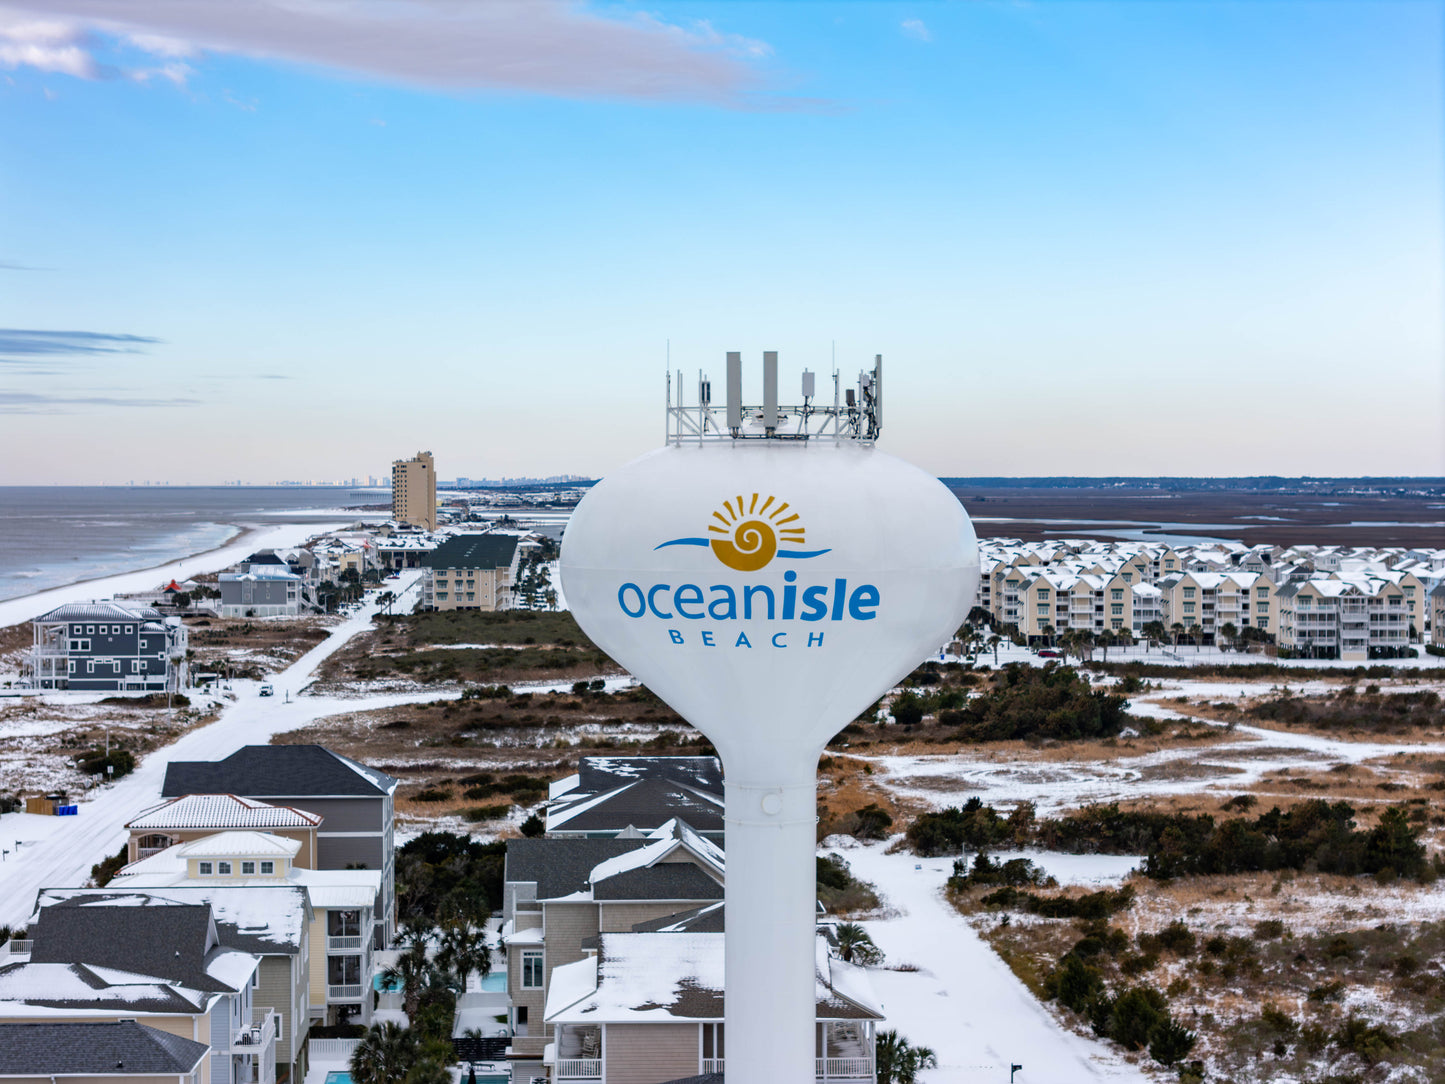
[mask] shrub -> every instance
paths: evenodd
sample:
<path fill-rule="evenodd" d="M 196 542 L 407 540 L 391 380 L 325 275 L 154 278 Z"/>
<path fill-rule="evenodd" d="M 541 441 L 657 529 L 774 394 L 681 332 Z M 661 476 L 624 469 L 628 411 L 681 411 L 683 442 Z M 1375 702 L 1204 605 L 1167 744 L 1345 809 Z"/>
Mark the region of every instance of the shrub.
<path fill-rule="evenodd" d="M 1195 935 L 1182 920 L 1175 920 L 1161 930 L 1157 937 L 1162 948 L 1178 956 L 1185 957 L 1192 955 L 1195 951 L 1196 941 Z"/>
<path fill-rule="evenodd" d="M 1114 736 L 1133 721 L 1143 730 L 1144 724 L 1126 714 L 1126 698 L 1093 687 L 1071 667 L 1050 665 L 1041 669 L 1014 662 L 1005 666 L 990 692 L 969 699 L 959 708 L 939 712 L 939 723 L 958 727 L 958 739 L 970 741 L 995 741 L 1027 738 L 1082 739 Z"/>
<path fill-rule="evenodd" d="M 1284 922 L 1277 919 L 1269 919 L 1257 923 L 1254 928 L 1253 935 L 1256 940 L 1266 940 L 1277 939 L 1285 936 L 1287 932 Z"/>
<path fill-rule="evenodd" d="M 104 776 L 108 778 L 117 779 L 126 775 L 134 770 L 136 763 L 134 755 L 127 750 L 113 747 L 107 755 L 103 747 L 97 747 L 75 756 L 77 769 L 87 774 Z M 108 767 L 114 771 L 108 772 Z"/>
<path fill-rule="evenodd" d="M 412 795 L 414 801 L 430 803 L 448 801 L 453 794 L 449 787 L 428 787 Z"/>
<path fill-rule="evenodd" d="M 1137 986 L 1131 988 L 1117 998 L 1113 1005 L 1109 1019 L 1108 1035 L 1127 1049 L 1138 1050 L 1147 1046 L 1155 1030 L 1169 1019 L 1164 994 L 1149 987 Z"/>
<path fill-rule="evenodd" d="M 1075 952 L 1066 953 L 1046 982 L 1045 988 L 1046 996 L 1055 999 L 1074 1012 L 1083 1013 L 1104 990 L 1104 983 L 1099 969 L 1088 964 Z"/>
<path fill-rule="evenodd" d="M 127 863 L 128 846 L 123 846 L 117 853 L 92 866 L 90 873 L 92 881 L 96 887 L 104 887 Z"/>
<path fill-rule="evenodd" d="M 983 850 L 976 855 L 970 870 L 961 859 L 954 862 L 953 873 L 948 882 L 948 887 L 961 890 L 975 887 L 1003 885 L 1015 887 L 1034 886 L 1043 886 L 1055 883 L 1043 871 L 1030 860 L 1023 858 L 1012 859 L 1000 864 L 993 862 Z"/>
<path fill-rule="evenodd" d="M 1362 1018 L 1352 1014 L 1330 1038 L 1334 1044 L 1372 1064 L 1400 1044 L 1398 1038 L 1383 1025 L 1372 1025 Z"/>
<path fill-rule="evenodd" d="M 520 833 L 527 838 L 538 838 L 545 835 L 545 822 L 537 813 L 533 813 L 520 825 Z"/>
<path fill-rule="evenodd" d="M 1150 1037 L 1149 1044 L 1149 1051 L 1154 1060 L 1165 1066 L 1170 1066 L 1186 1057 L 1195 1045 L 1196 1036 L 1184 1027 L 1166 1016 L 1155 1028 Z"/>

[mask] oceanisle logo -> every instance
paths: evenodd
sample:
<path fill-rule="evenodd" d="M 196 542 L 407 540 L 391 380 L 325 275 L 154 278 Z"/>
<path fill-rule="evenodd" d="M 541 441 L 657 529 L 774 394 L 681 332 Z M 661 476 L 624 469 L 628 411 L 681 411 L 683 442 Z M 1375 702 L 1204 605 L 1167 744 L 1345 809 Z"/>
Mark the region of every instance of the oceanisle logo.
<path fill-rule="evenodd" d="M 621 583 L 616 594 L 619 607 L 626 617 L 650 623 L 673 645 L 751 649 L 756 646 L 821 648 L 825 642 L 824 622 L 865 622 L 875 620 L 883 597 L 874 584 L 850 584 L 846 577 L 836 576 L 808 583 L 791 567 L 783 572 L 780 581 L 767 582 L 763 577 L 739 587 L 729 583 Z M 736 572 L 759 573 L 777 559 L 791 562 L 823 556 L 832 549 L 806 549 L 806 531 L 799 514 L 785 501 L 756 493 L 726 498 L 707 525 L 707 536 L 674 538 L 654 546 L 654 551 L 675 546 L 707 547 L 722 565 Z"/>
<path fill-rule="evenodd" d="M 742 495 L 723 501 L 722 509 L 714 511 L 707 529 L 711 537 L 684 537 L 660 543 L 655 549 L 681 545 L 709 547 L 720 562 L 735 571 L 752 572 L 763 570 L 775 557 L 785 559 L 808 559 L 828 553 L 829 549 L 810 550 L 785 548 L 805 546 L 805 531 L 796 512 L 785 516 L 791 506 L 771 495 L 764 498 L 754 492 L 746 503 Z"/>

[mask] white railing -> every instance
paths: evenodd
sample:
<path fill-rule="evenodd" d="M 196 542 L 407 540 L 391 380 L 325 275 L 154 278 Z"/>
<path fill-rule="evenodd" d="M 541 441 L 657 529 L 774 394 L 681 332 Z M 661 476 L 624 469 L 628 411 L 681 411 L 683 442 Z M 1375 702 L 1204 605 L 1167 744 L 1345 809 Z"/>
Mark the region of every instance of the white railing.
<path fill-rule="evenodd" d="M 253 1022 L 250 1026 L 237 1029 L 231 1036 L 230 1053 L 237 1056 L 248 1055 L 259 1057 L 266 1046 L 274 1042 L 276 1036 L 273 1015 L 274 1010 L 270 1008 L 253 1008 Z"/>
<path fill-rule="evenodd" d="M 556 1079 L 602 1079 L 602 1059 L 584 1059 L 572 1058 L 570 1059 L 557 1059 L 554 1070 Z"/>
<path fill-rule="evenodd" d="M 360 950 L 362 946 L 362 937 L 358 936 L 328 936 L 328 950 L 332 951 L 341 950 Z"/>
<path fill-rule="evenodd" d="M 328 985 L 328 1000 L 345 999 L 358 999 L 362 997 L 363 987 L 360 983 L 352 985 Z"/>
<path fill-rule="evenodd" d="M 334 1039 L 310 1038 L 308 1041 L 309 1057 L 312 1062 L 342 1062 L 349 1063 L 352 1053 L 360 1043 L 361 1039 Z"/>
<path fill-rule="evenodd" d="M 701 1063 L 702 1067 L 701 1071 L 703 1074 L 714 1073 L 723 1073 L 725 1059 L 721 1058 L 704 1058 Z"/>
<path fill-rule="evenodd" d="M 873 1064 L 872 1059 L 864 1057 L 852 1058 L 816 1058 L 816 1076 L 819 1081 L 873 1079 Z"/>

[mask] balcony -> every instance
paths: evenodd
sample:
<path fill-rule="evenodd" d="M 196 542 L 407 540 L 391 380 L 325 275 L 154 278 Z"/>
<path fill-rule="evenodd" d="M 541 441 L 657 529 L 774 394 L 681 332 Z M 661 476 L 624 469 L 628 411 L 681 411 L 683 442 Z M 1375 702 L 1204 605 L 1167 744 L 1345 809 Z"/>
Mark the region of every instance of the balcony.
<path fill-rule="evenodd" d="M 599 1058 L 567 1058 L 557 1060 L 554 1067 L 554 1080 L 601 1080 L 603 1061 Z"/>
<path fill-rule="evenodd" d="M 328 936 L 327 941 L 328 951 L 361 951 L 363 939 L 360 935 L 355 936 Z"/>
<path fill-rule="evenodd" d="M 338 1001 L 360 1001 L 364 990 L 363 984 L 327 985 L 327 1002 Z"/>
<path fill-rule="evenodd" d="M 815 1076 L 816 1084 L 829 1084 L 833 1082 L 856 1081 L 860 1080 L 871 1081 L 875 1078 L 873 1060 L 867 1057 L 820 1057 L 815 1059 Z M 701 1073 L 724 1073 L 725 1058 L 704 1058 L 701 1062 Z"/>
<path fill-rule="evenodd" d="M 276 1037 L 274 1023 L 273 1008 L 253 1008 L 253 1022 L 250 1026 L 238 1029 L 232 1033 L 229 1051 L 234 1056 L 251 1056 L 261 1058 L 266 1047 L 274 1043 Z"/>
<path fill-rule="evenodd" d="M 818 1082 L 862 1080 L 872 1080 L 874 1076 L 873 1060 L 867 1057 L 830 1057 L 816 1059 L 815 1075 Z"/>

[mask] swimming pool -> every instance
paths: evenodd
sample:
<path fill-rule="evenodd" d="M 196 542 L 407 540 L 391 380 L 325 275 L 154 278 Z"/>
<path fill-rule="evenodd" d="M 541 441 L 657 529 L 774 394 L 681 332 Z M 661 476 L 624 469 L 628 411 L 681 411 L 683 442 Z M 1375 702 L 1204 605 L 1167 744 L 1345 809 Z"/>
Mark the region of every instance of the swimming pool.
<path fill-rule="evenodd" d="M 348 1071 L 332 1071 L 327 1073 L 325 1080 L 325 1084 L 353 1084 Z"/>

